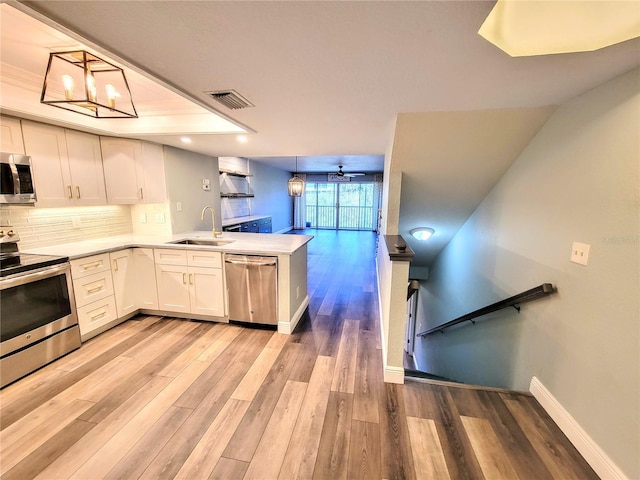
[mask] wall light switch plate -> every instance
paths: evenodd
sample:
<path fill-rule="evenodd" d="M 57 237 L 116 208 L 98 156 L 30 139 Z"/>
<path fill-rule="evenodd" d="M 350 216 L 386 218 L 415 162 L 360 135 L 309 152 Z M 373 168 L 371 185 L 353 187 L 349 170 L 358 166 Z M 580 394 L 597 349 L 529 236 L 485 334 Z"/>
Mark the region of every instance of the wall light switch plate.
<path fill-rule="evenodd" d="M 139 223 L 143 224 L 146 223 L 147 223 L 147 217 L 146 213 L 141 213 L 139 217 Z"/>
<path fill-rule="evenodd" d="M 588 260 L 590 248 L 589 244 L 580 243 L 575 241 L 572 246 L 571 259 L 570 257 L 571 262 L 579 264 L 586 266 L 588 264 Z"/>

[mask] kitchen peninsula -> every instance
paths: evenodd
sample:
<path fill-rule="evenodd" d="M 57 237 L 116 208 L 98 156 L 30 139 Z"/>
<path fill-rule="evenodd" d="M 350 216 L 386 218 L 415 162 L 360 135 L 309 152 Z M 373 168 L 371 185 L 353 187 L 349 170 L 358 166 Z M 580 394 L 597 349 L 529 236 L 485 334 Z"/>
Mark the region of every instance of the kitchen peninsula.
<path fill-rule="evenodd" d="M 256 255 L 277 257 L 277 328 L 279 333 L 291 334 L 308 305 L 307 280 L 307 243 L 314 237 L 305 235 L 245 233 L 226 232 L 220 237 L 213 239 L 211 231 L 193 231 L 170 235 L 143 235 L 129 234 L 26 250 L 31 253 L 68 256 L 72 264 L 72 273 L 83 342 L 88 339 L 124 321 L 139 312 L 222 322 L 229 322 L 228 306 L 224 276 L 224 254 Z M 215 297 L 219 293 L 221 305 L 220 310 L 192 309 L 169 308 L 162 302 L 160 284 L 156 287 L 156 273 L 160 267 L 159 255 L 168 253 L 185 259 L 173 265 L 184 264 L 184 271 L 176 270 L 178 277 L 184 281 L 185 289 L 191 286 L 196 273 L 205 268 L 217 275 L 221 291 L 209 294 Z M 83 333 L 83 308 L 89 312 Z M 214 239 L 218 245 L 201 244 Z M 200 244 L 175 243 L 192 240 Z M 94 326 L 89 327 L 92 318 L 97 319 Z M 92 297 L 93 292 L 98 292 L 98 297 Z M 81 298 L 86 291 L 86 301 Z"/>

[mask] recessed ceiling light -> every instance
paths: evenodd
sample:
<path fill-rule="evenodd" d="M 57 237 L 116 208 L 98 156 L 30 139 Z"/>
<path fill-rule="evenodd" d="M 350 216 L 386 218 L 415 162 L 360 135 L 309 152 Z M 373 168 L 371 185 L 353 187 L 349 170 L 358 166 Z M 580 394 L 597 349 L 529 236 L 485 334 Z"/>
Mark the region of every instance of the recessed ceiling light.
<path fill-rule="evenodd" d="M 410 232 L 412 236 L 418 240 L 423 241 L 425 241 L 429 239 L 435 232 L 433 228 L 425 227 L 420 227 L 418 228 L 412 229 Z"/>
<path fill-rule="evenodd" d="M 247 143 L 248 141 L 248 137 L 244 135 L 239 135 L 236 137 L 238 142 L 243 143 Z"/>
<path fill-rule="evenodd" d="M 191 138 L 187 137 L 181 137 L 181 142 L 186 143 L 187 143 L 187 144 L 192 142 Z"/>

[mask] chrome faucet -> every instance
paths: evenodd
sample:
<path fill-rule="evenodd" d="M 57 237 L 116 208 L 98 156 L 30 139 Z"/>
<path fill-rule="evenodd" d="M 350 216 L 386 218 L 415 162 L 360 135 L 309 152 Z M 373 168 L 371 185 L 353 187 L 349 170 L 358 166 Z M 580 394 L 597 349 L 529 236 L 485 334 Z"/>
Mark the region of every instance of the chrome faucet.
<path fill-rule="evenodd" d="M 211 212 L 212 220 L 212 234 L 213 238 L 217 238 L 221 236 L 223 232 L 217 231 L 215 229 L 215 216 L 214 209 L 210 206 L 205 206 L 202 211 L 201 216 L 201 220 L 204 221 L 206 211 L 208 208 Z"/>

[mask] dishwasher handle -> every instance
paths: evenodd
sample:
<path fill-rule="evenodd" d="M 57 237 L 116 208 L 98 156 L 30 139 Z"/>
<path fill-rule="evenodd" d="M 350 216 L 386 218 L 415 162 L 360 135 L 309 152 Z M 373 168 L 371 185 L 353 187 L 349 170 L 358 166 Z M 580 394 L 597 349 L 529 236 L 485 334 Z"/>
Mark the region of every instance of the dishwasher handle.
<path fill-rule="evenodd" d="M 250 262 L 243 260 L 232 260 L 226 259 L 225 262 L 226 263 L 238 265 L 251 266 L 271 266 L 276 265 L 276 261 Z"/>

